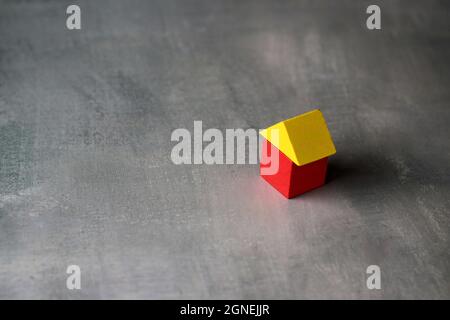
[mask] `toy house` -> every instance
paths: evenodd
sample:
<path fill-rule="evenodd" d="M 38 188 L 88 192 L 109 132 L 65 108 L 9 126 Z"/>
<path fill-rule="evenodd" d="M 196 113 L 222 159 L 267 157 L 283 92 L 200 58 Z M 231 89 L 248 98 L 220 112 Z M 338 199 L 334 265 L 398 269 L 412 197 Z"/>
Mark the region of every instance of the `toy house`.
<path fill-rule="evenodd" d="M 328 157 L 336 153 L 336 150 L 327 127 L 325 120 L 320 110 L 314 110 L 278 123 L 260 132 L 263 137 L 260 170 L 262 178 L 264 179 L 287 198 L 292 198 L 323 185 L 325 182 L 327 167 Z M 273 166 L 277 164 L 277 170 L 267 170 L 269 166 Z"/>

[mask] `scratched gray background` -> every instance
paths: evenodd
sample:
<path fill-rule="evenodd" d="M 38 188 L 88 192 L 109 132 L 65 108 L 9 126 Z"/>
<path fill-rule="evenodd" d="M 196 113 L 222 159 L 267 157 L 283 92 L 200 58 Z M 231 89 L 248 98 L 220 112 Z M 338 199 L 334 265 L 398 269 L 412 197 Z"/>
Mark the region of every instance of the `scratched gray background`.
<path fill-rule="evenodd" d="M 0 1 L 0 298 L 177 298 L 291 298 L 415 298 L 450 299 L 449 209 L 450 205 L 450 5 L 443 1 L 376 1 L 382 8 L 382 31 L 368 31 L 365 26 L 367 1 L 76 1 L 82 8 L 82 31 L 68 31 L 65 26 L 67 1 L 9 1 Z M 316 107 L 322 108 L 338 151 L 331 161 L 328 185 L 289 202 L 259 178 L 257 165 L 175 166 L 170 160 L 172 129 L 183 127 L 192 130 L 194 120 L 202 120 L 205 128 L 261 128 Z M 79 264 L 82 271 L 82 291 L 68 291 L 65 286 L 67 265 Z M 366 266 L 377 263 L 382 269 L 382 291 L 366 289 Z"/>

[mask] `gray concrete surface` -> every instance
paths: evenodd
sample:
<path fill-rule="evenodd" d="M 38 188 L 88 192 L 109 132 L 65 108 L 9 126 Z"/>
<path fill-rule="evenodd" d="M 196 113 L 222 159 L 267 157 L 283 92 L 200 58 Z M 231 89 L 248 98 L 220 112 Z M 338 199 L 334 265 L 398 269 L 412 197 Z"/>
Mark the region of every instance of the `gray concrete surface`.
<path fill-rule="evenodd" d="M 92 298 L 218 298 L 253 299 L 350 298 L 355 299 L 450 298 L 449 214 L 450 198 L 450 33 L 449 4 L 442 1 L 377 1 L 382 10 L 382 31 L 368 31 L 365 26 L 367 1 L 75 1 L 82 9 L 82 31 L 68 31 L 65 26 L 67 1 L 4 1 L 0 1 L 0 298 L 65 299 Z M 185 127 L 192 130 L 194 120 L 202 120 L 205 127 L 230 128 L 261 128 L 317 107 L 322 109 L 339 152 L 331 159 L 328 185 L 289 202 L 258 177 L 257 165 L 173 165 L 170 159 L 172 129 Z M 66 268 L 70 263 L 81 266 L 82 290 L 66 290 Z M 366 266 L 374 264 L 381 266 L 382 290 L 366 289 Z"/>

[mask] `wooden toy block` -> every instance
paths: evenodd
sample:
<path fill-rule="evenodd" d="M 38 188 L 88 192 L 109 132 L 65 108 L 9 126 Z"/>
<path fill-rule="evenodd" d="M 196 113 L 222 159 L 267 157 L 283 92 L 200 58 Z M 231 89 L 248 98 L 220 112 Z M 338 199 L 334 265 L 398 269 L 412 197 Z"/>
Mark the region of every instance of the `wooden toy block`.
<path fill-rule="evenodd" d="M 261 162 L 261 176 L 265 180 L 287 198 L 292 198 L 311 190 L 321 186 L 325 183 L 328 159 L 328 157 L 336 152 L 334 145 L 322 114 L 319 110 L 315 110 L 281 122 L 262 131 L 261 134 L 264 138 L 262 145 Z M 278 159 L 278 170 L 273 174 L 268 174 L 266 168 L 271 165 Z M 274 159 L 271 151 L 278 150 L 278 157 Z M 278 136 L 275 140 L 275 129 Z"/>

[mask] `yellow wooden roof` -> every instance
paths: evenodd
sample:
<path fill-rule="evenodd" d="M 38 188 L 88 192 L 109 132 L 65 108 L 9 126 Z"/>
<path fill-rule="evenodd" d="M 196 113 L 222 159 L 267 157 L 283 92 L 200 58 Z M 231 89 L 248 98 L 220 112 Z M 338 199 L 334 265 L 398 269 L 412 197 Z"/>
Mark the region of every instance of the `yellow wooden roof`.
<path fill-rule="evenodd" d="M 280 122 L 272 126 L 261 131 L 260 134 L 274 145 L 292 161 L 299 166 L 327 157 L 336 153 L 336 150 L 327 127 L 325 120 L 320 110 L 317 109 Z"/>

